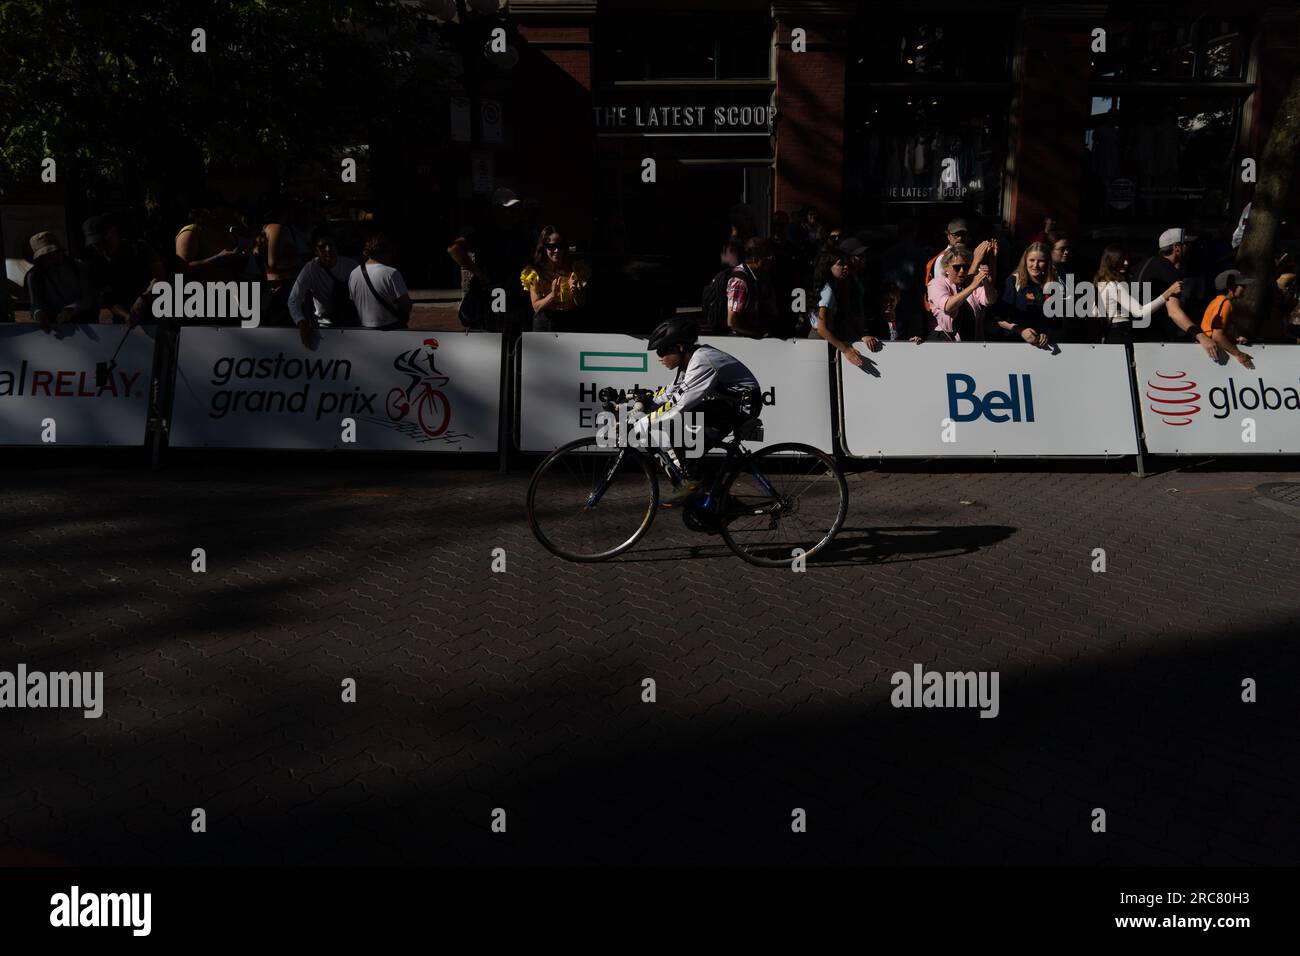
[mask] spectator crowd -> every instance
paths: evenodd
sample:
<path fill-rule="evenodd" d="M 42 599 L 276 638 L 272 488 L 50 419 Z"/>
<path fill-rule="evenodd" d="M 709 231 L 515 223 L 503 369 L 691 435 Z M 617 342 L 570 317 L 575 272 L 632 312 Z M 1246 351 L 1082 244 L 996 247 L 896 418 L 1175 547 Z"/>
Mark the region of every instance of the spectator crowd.
<path fill-rule="evenodd" d="M 1214 358 L 1222 351 L 1251 368 L 1244 331 L 1233 321 L 1232 308 L 1255 279 L 1232 267 L 1243 229 L 1239 222 L 1230 248 L 1198 249 L 1199 239 L 1178 226 L 1164 230 L 1140 259 L 1120 245 L 1105 245 L 1094 270 L 1085 271 L 1072 255 L 1072 238 L 1059 229 L 1055 215 L 1047 216 L 1042 230 L 1012 256 L 1007 238 L 976 234 L 969 219 L 953 218 L 931 250 L 916 241 L 914 226 L 903 226 L 894 242 L 875 255 L 862 238 L 822 224 L 815 210 L 804 209 L 793 218 L 775 214 L 770 237 L 747 236 L 736 226 L 721 246 L 720 270 L 702 292 L 700 326 L 705 333 L 783 337 L 821 336 L 854 365 L 863 365 L 863 352 L 879 351 L 882 342 L 1019 342 L 1048 350 L 1060 343 L 1131 343 L 1137 341 L 1196 341 Z M 1281 247 L 1267 280 L 1277 285 L 1267 316 L 1256 326 L 1255 342 L 1300 342 L 1300 322 L 1295 265 L 1290 248 Z"/>
<path fill-rule="evenodd" d="M 1254 280 L 1276 283 L 1269 313 L 1253 329 L 1253 341 L 1300 342 L 1295 263 L 1288 247 L 1279 248 L 1272 275 L 1251 278 L 1232 266 L 1250 214 L 1243 212 L 1229 243 L 1206 243 L 1179 226 L 1166 229 L 1143 251 L 1107 244 L 1093 269 L 1085 269 L 1054 214 L 1023 248 L 1012 249 L 1009 237 L 978 233 L 969 218 L 953 218 L 929 249 L 913 223 L 904 224 L 887 244 L 824 223 L 815 208 L 773 213 L 769 235 L 754 235 L 750 217 L 738 216 L 720 247 L 717 272 L 702 290 L 698 320 L 703 334 L 788 338 L 819 336 L 857 365 L 885 342 L 1020 342 L 1046 350 L 1063 343 L 1195 340 L 1214 358 L 1221 350 L 1251 368 L 1247 335 L 1232 311 Z M 24 292 L 35 321 L 48 332 L 60 323 L 98 321 L 105 312 L 116 322 L 150 321 L 152 286 L 177 274 L 196 281 L 260 283 L 261 326 L 297 328 L 305 345 L 319 328 L 399 329 L 408 326 L 413 302 L 389 236 L 373 230 L 358 245 L 356 258 L 341 253 L 342 237 L 327 222 L 308 227 L 302 206 L 272 201 L 256 217 L 209 194 L 198 198 L 169 249 L 160 251 L 130 234 L 120 216 L 96 215 L 83 222 L 84 251 L 75 257 L 51 231 L 32 235 Z M 529 229 L 513 192 L 498 189 L 487 221 L 460 230 L 445 250 L 461 274 L 460 321 L 466 329 L 560 331 L 602 328 L 587 312 L 594 271 L 555 224 Z M 12 291 L 5 287 L 2 318 L 12 319 Z"/>

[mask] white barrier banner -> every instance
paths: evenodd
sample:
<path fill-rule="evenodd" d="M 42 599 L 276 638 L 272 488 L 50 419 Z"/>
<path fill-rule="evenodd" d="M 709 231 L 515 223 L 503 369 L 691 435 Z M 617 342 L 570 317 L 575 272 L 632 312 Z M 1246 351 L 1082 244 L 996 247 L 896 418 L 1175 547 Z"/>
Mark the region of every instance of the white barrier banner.
<path fill-rule="evenodd" d="M 1247 369 L 1231 356 L 1221 355 L 1217 363 L 1210 361 L 1199 346 L 1191 344 L 1140 343 L 1134 346 L 1138 391 L 1146 449 L 1155 454 L 1300 454 L 1300 347 L 1288 344 L 1241 347 L 1252 358 L 1254 369 Z"/>
<path fill-rule="evenodd" d="M 127 334 L 126 325 L 55 325 L 52 334 L 43 333 L 36 324 L 0 325 L 0 445 L 142 445 L 145 439 L 154 344 L 151 331 L 139 326 Z M 98 365 L 107 373 L 97 378 Z"/>
<path fill-rule="evenodd" d="M 1064 344 L 1052 352 L 1017 343 L 925 343 L 891 342 L 874 354 L 857 347 L 866 360 L 860 370 L 840 358 L 843 444 L 848 455 L 863 457 L 1079 456 L 1136 454 L 1138 449 L 1127 360 L 1123 345 Z"/>
<path fill-rule="evenodd" d="M 614 334 L 524 333 L 522 345 L 520 404 L 521 415 L 519 444 L 522 451 L 549 451 L 577 438 L 594 436 L 601 403 L 596 396 L 607 386 L 616 390 L 651 389 L 672 384 L 676 373 L 663 367 L 656 354 L 646 351 L 646 338 Z M 832 444 L 826 343 L 817 340 L 755 340 L 736 337 L 703 337 L 700 341 L 728 352 L 754 372 L 762 392 L 764 442 L 745 442 L 750 449 L 788 441 L 802 442 L 830 452 Z"/>
<path fill-rule="evenodd" d="M 490 452 L 498 449 L 501 336 L 493 333 L 432 333 L 420 331 L 322 330 L 312 348 L 303 347 L 294 329 L 185 328 L 180 333 L 170 444 L 176 447 L 210 447 Z"/>

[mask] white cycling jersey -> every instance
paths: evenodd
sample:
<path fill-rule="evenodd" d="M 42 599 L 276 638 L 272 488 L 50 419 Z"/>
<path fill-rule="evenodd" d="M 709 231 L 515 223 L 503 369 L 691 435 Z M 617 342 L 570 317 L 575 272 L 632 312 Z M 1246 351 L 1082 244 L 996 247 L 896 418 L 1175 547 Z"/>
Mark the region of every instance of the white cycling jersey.
<path fill-rule="evenodd" d="M 751 371 L 734 357 L 713 346 L 699 345 L 684 368 L 679 368 L 673 386 L 658 389 L 654 395 L 655 408 L 646 421 L 657 425 L 692 410 L 708 399 L 738 401 L 748 393 L 752 396 L 756 409 L 759 398 L 759 383 Z"/>

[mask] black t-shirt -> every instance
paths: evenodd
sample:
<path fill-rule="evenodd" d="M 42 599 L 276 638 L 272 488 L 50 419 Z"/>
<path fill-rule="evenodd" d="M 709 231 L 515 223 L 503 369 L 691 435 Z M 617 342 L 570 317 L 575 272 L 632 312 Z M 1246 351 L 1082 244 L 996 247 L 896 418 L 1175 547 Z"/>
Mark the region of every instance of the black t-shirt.
<path fill-rule="evenodd" d="M 1186 277 L 1183 269 L 1174 265 L 1162 256 L 1154 256 L 1141 263 L 1135 271 L 1130 272 L 1130 281 L 1138 284 L 1138 299 L 1144 305 L 1160 295 L 1176 281 L 1184 281 L 1183 290 L 1178 299 L 1182 311 L 1195 322 L 1199 313 L 1197 306 L 1201 293 L 1199 280 Z M 1180 341 L 1183 337 L 1182 330 L 1170 319 L 1167 305 L 1152 316 L 1150 326 L 1145 329 L 1134 329 L 1136 339 L 1149 341 Z M 1144 290 L 1141 284 L 1148 284 Z"/>

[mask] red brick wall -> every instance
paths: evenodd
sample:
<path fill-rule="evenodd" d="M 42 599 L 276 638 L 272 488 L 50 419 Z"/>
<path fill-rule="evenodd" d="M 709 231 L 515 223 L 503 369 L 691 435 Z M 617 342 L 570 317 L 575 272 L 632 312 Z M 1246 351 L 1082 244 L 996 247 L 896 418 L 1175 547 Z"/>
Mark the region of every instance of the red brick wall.
<path fill-rule="evenodd" d="M 778 24 L 776 64 L 777 101 L 775 209 L 788 212 L 805 203 L 817 206 L 826 221 L 836 221 L 843 202 L 844 177 L 845 67 L 843 52 L 831 45 L 831 30 L 812 24 Z M 790 32 L 795 25 L 807 30 L 807 52 L 795 53 L 790 50 Z"/>
<path fill-rule="evenodd" d="M 516 135 L 514 148 L 524 197 L 542 201 L 544 218 L 563 230 L 569 240 L 591 238 L 595 173 L 595 141 L 591 92 L 591 28 L 585 25 L 544 26 L 520 25 L 519 32 L 524 41 L 516 72 L 513 111 Z"/>
<path fill-rule="evenodd" d="M 591 91 L 591 32 L 588 26 L 549 26 L 519 25 L 519 33 L 531 47 L 540 51 L 584 88 Z M 562 44 L 568 46 L 575 43 L 586 44 L 586 49 L 549 48 L 548 44 Z"/>

